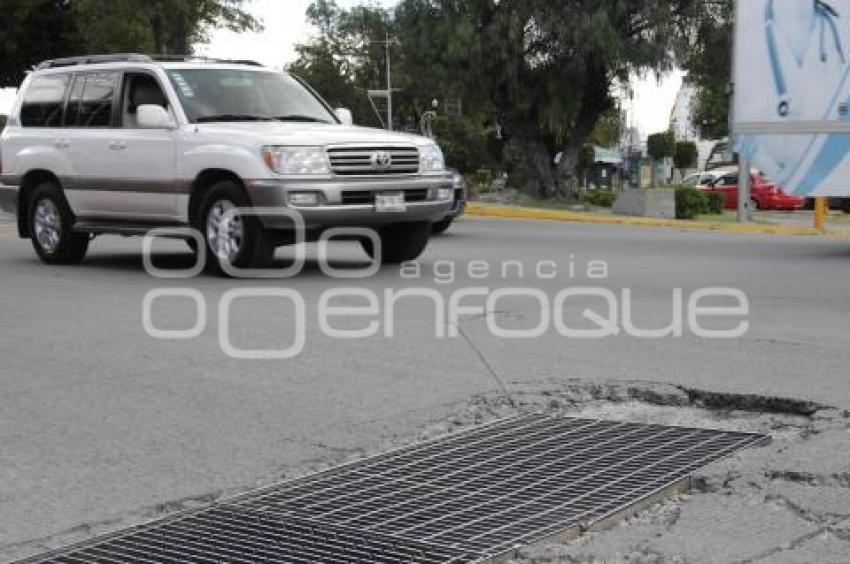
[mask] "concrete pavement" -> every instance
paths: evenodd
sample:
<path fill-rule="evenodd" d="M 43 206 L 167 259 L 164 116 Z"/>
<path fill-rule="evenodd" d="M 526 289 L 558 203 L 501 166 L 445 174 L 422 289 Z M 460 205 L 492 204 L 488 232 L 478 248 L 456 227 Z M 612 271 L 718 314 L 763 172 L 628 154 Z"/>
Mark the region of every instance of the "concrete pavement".
<path fill-rule="evenodd" d="M 501 396 L 501 380 L 518 399 L 531 387 L 558 388 L 568 381 L 591 387 L 608 382 L 628 382 L 633 388 L 662 382 L 683 388 L 747 395 L 788 397 L 850 411 L 850 389 L 847 385 L 850 247 L 846 240 L 694 232 L 677 230 L 561 223 L 468 219 L 431 244 L 418 279 L 388 268 L 369 280 L 344 282 L 381 293 L 387 288 L 432 288 L 446 296 L 466 287 L 530 287 L 551 297 L 567 287 L 600 285 L 619 293 L 627 287 L 634 292 L 635 323 L 652 329 L 670 323 L 674 288 L 688 295 L 701 288 L 721 286 L 741 289 L 751 301 L 750 329 L 742 339 L 709 342 L 687 332 L 681 339 L 641 340 L 624 335 L 599 341 L 571 341 L 550 330 L 539 339 L 512 341 L 495 337 L 486 325 L 488 317 L 509 328 L 535 326 L 539 307 L 529 300 L 504 299 L 487 315 L 463 317 L 461 325 L 466 338 L 435 339 L 434 307 L 424 300 L 407 302 L 396 309 L 395 338 L 342 341 L 322 336 L 314 313 L 321 294 L 342 284 L 322 274 L 312 259 L 303 274 L 282 284 L 303 294 L 309 314 L 304 352 L 290 361 L 241 361 L 226 357 L 218 346 L 217 302 L 228 289 L 269 287 L 268 282 L 227 280 L 204 276 L 187 282 L 153 280 L 141 269 L 140 241 L 106 238 L 95 242 L 86 264 L 57 269 L 38 264 L 28 243 L 0 235 L 0 490 L 0 560 L 93 532 L 101 531 L 388 447 L 450 426 L 459 413 L 468 415 L 470 398 Z M 187 341 L 158 341 L 145 334 L 142 325 L 142 298 L 154 287 L 190 285 L 206 298 L 209 322 L 200 338 Z M 244 301 L 234 308 L 232 336 L 243 347 L 274 347 L 290 343 L 292 313 L 282 302 Z M 159 305 L 153 315 L 158 326 L 177 328 L 193 324 L 193 306 L 184 300 Z M 331 250 L 337 267 L 362 265 L 363 255 L 353 245 L 338 244 Z M 157 259 L 175 266 L 192 263 L 180 242 L 164 243 Z M 837 415 L 829 421 L 833 452 L 846 438 Z M 600 262 L 607 264 L 608 276 L 600 281 L 587 276 L 589 267 Z M 473 260 L 489 266 L 490 274 L 481 280 L 467 270 Z M 535 275 L 540 263 L 558 266 L 554 279 Z M 795 524 L 779 536 L 791 538 L 812 532 Z M 578 319 L 584 307 L 601 310 L 597 300 L 573 304 Z M 449 267 L 440 260 L 454 261 L 455 278 L 448 282 Z M 744 509 L 730 502 L 729 511 L 745 517 Z M 765 552 L 777 545 L 769 538 Z M 524 267 L 521 279 L 514 262 Z"/>

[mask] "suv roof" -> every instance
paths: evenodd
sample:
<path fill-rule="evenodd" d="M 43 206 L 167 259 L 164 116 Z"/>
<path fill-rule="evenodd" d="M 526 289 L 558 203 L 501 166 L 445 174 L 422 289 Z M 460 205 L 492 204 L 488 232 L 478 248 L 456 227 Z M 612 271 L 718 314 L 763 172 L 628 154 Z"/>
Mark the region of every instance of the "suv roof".
<path fill-rule="evenodd" d="M 258 67 L 263 66 L 256 61 L 246 60 L 231 60 L 192 56 L 155 56 L 132 53 L 124 53 L 122 54 L 90 55 L 55 59 L 42 62 L 35 70 L 42 70 L 83 65 L 126 62 L 141 63 L 169 63 L 178 62 L 201 63 L 244 65 Z"/>

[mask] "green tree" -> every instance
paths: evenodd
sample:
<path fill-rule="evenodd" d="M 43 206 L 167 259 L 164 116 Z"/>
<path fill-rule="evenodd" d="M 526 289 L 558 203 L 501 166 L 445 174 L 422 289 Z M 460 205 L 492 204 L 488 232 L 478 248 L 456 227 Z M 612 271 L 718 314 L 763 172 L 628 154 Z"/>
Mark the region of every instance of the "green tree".
<path fill-rule="evenodd" d="M 705 138 L 720 139 L 729 135 L 730 104 L 729 87 L 731 80 L 732 42 L 734 7 L 734 0 L 718 0 L 713 2 L 704 2 L 695 19 L 695 34 L 684 65 L 688 73 L 688 80 L 698 88 L 692 119 Z"/>
<path fill-rule="evenodd" d="M 676 148 L 675 136 L 671 130 L 666 132 L 661 132 L 648 136 L 647 143 L 647 151 L 649 155 L 653 160 L 653 186 L 657 185 L 658 181 L 658 169 L 659 165 L 664 159 L 674 157 Z"/>
<path fill-rule="evenodd" d="M 347 11 L 340 9 L 334 0 L 317 0 L 307 10 L 307 21 L 319 31 L 316 37 L 308 43 L 296 46 L 298 58 L 289 68 L 290 72 L 304 79 L 312 86 L 333 106 L 351 108 L 357 123 L 369 126 L 379 126 L 381 122 L 375 114 L 367 95 L 367 89 L 380 87 L 373 78 L 381 73 L 380 63 L 383 45 L 371 42 L 387 36 L 387 11 L 366 6 Z"/>
<path fill-rule="evenodd" d="M 693 141 L 683 141 L 675 143 L 674 160 L 674 165 L 680 172 L 684 176 L 685 171 L 696 167 L 698 159 L 698 147 Z"/>
<path fill-rule="evenodd" d="M 510 170 L 512 181 L 527 193 L 545 197 L 569 194 L 577 188 L 577 161 L 580 148 L 615 107 L 614 86 L 626 82 L 632 72 L 647 70 L 661 72 L 671 68 L 684 52 L 703 3 L 697 0 L 583 0 L 565 3 L 548 0 L 402 0 L 393 11 L 372 7 L 343 10 L 330 0 L 317 0 L 311 8 L 313 15 L 322 15 L 319 38 L 304 47 L 294 69 L 304 69 L 328 83 L 328 91 L 340 91 L 351 97 L 351 89 L 384 88 L 386 72 L 383 41 L 388 34 L 395 39 L 392 47 L 394 86 L 400 90 L 396 95 L 396 121 L 415 127 L 433 99 L 457 98 L 463 101 L 464 113 L 476 123 L 490 124 L 493 137 L 501 142 L 502 165 Z M 557 170 L 552 165 L 555 153 L 565 153 Z M 343 82 L 334 82 L 333 74 L 344 77 Z"/>
<path fill-rule="evenodd" d="M 54 0 L 4 0 L 0 12 L 0 87 L 16 87 L 22 82 L 27 71 L 43 60 L 64 56 L 84 50 L 77 28 L 76 22 L 66 11 L 59 8 Z"/>
<path fill-rule="evenodd" d="M 0 86 L 18 86 L 32 66 L 47 59 L 90 53 L 135 52 L 163 54 L 189 54 L 194 44 L 206 41 L 208 30 L 221 27 L 239 31 L 259 29 L 260 23 L 242 8 L 246 0 L 73 0 L 67 9 L 60 8 L 55 0 L 4 0 L 0 15 Z"/>
<path fill-rule="evenodd" d="M 609 148 L 616 147 L 620 141 L 623 124 L 623 116 L 618 108 L 612 108 L 600 116 L 600 117 L 588 138 L 588 142 L 599 146 Z"/>
<path fill-rule="evenodd" d="M 647 143 L 647 152 L 652 158 L 659 161 L 667 158 L 671 158 L 675 156 L 676 144 L 675 138 L 672 132 L 668 131 L 653 134 L 648 136 Z"/>
<path fill-rule="evenodd" d="M 582 187 L 586 187 L 588 174 L 595 164 L 596 156 L 594 145 L 587 144 L 582 146 L 578 154 L 576 165 L 576 169 L 582 177 Z"/>
<path fill-rule="evenodd" d="M 138 51 L 166 55 L 180 55 L 191 54 L 193 44 L 208 41 L 206 33 L 211 29 L 224 28 L 239 31 L 257 30 L 261 27 L 259 22 L 242 8 L 246 0 L 75 0 L 71 9 L 71 15 L 76 18 L 85 45 L 92 52 Z"/>

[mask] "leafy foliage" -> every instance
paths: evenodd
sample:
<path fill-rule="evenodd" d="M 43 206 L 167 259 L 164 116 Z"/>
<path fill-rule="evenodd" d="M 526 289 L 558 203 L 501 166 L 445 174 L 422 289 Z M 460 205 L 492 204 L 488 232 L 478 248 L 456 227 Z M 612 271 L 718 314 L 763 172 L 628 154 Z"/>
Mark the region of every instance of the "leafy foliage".
<path fill-rule="evenodd" d="M 701 191 L 691 187 L 682 186 L 675 189 L 676 209 L 676 215 L 677 219 L 691 220 L 695 218 L 699 215 L 710 214 L 722 214 L 723 210 L 723 198 L 721 194 Z"/>
<path fill-rule="evenodd" d="M 18 86 L 30 68 L 46 59 L 90 53 L 135 52 L 165 54 L 190 54 L 193 45 L 207 40 L 206 32 L 211 28 L 222 27 L 238 31 L 259 29 L 260 23 L 241 8 L 246 0 L 73 0 L 67 9 L 60 8 L 54 0 L 4 0 L 3 8 L 0 12 L 0 86 Z"/>
<path fill-rule="evenodd" d="M 698 147 L 693 141 L 680 141 L 675 144 L 674 159 L 675 167 L 681 170 L 691 169 L 697 166 L 698 156 Z"/>
<path fill-rule="evenodd" d="M 649 135 L 647 142 L 647 152 L 654 160 L 662 160 L 666 158 L 671 158 L 675 156 L 676 146 L 675 136 L 672 132 L 668 131 Z"/>
<path fill-rule="evenodd" d="M 598 190 L 588 190 L 582 194 L 582 201 L 590 205 L 609 208 L 612 207 L 616 199 L 616 196 L 613 191 L 597 189 Z"/>
<path fill-rule="evenodd" d="M 688 73 L 688 80 L 696 86 L 697 93 L 693 119 L 703 136 L 710 139 L 720 139 L 728 136 L 730 104 L 729 87 L 731 80 L 731 40 L 733 27 L 734 5 L 733 0 L 715 0 L 704 4 L 695 17 L 695 36 L 684 65 Z"/>
<path fill-rule="evenodd" d="M 439 117 L 433 125 L 434 132 L 444 152 L 447 165 L 463 173 L 467 173 L 493 166 L 497 161 L 490 149 L 489 141 L 492 137 L 491 132 L 471 119 L 464 117 L 455 118 Z"/>
<path fill-rule="evenodd" d="M 545 0 L 403 0 L 393 11 L 371 6 L 343 10 L 332 0 L 315 0 L 308 14 L 319 30 L 319 37 L 299 48 L 299 59 L 292 68 L 332 97 L 357 103 L 357 91 L 385 87 L 384 44 L 387 35 L 394 38 L 392 49 L 394 87 L 398 88 L 395 121 L 415 130 L 423 113 L 431 108 L 431 100 L 460 99 L 472 123 L 489 124 L 503 145 L 503 164 L 526 192 L 543 197 L 570 191 L 570 178 L 574 180 L 579 149 L 588 140 L 603 116 L 611 116 L 615 106 L 612 92 L 617 84 L 627 81 L 632 71 L 651 69 L 658 72 L 671 68 L 680 50 L 680 42 L 702 3 L 696 0 L 604 0 L 564 2 Z M 610 146 L 615 127 L 602 125 L 597 133 Z M 554 154 L 564 152 L 557 178 L 551 164 Z"/>
<path fill-rule="evenodd" d="M 582 146 L 579 152 L 576 167 L 580 172 L 585 172 L 592 168 L 595 163 L 596 156 L 594 146 L 587 144 Z"/>
<path fill-rule="evenodd" d="M 3 5 L 0 11 L 0 87 L 18 86 L 25 77 L 26 72 L 41 61 L 83 51 L 83 45 L 74 19 L 56 5 L 55 0 L 3 0 Z"/>

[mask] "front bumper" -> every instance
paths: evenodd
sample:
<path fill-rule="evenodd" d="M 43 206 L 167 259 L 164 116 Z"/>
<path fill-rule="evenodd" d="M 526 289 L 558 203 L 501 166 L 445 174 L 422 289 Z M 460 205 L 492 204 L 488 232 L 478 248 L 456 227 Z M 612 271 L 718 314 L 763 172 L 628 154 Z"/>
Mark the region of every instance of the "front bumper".
<path fill-rule="evenodd" d="M 286 207 L 300 213 L 307 229 L 323 229 L 337 227 L 371 227 L 390 224 L 414 222 L 438 222 L 451 213 L 454 205 L 452 200 L 442 201 L 429 197 L 423 200 L 409 201 L 405 212 L 378 213 L 374 204 L 361 203 L 353 204 L 345 203 L 344 193 L 355 192 L 399 192 L 412 193 L 452 187 L 452 175 L 429 176 L 382 178 L 347 178 L 328 180 L 287 180 L 267 179 L 248 181 L 246 185 L 251 204 L 256 207 Z M 319 192 L 321 205 L 308 207 L 289 205 L 287 198 L 288 192 Z M 273 229 L 288 229 L 292 227 L 291 219 L 285 217 L 261 216 L 264 226 Z"/>
<path fill-rule="evenodd" d="M 767 210 L 795 210 L 800 209 L 804 206 L 805 202 L 803 198 L 784 196 L 779 196 L 775 197 L 769 197 L 764 200 L 764 208 Z"/>
<path fill-rule="evenodd" d="M 18 194 L 19 188 L 16 186 L 9 186 L 0 184 L 0 211 L 14 215 L 17 215 L 18 199 Z"/>

